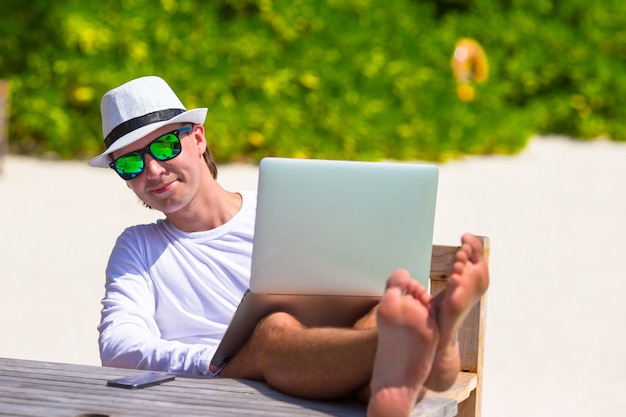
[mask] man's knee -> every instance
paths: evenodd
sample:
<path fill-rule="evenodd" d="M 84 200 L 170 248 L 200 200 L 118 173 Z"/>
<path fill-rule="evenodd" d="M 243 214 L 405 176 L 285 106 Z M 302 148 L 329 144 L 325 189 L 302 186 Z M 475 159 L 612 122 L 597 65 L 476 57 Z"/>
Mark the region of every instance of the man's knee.
<path fill-rule="evenodd" d="M 261 320 L 257 325 L 255 329 L 254 336 L 264 341 L 274 341 L 292 333 L 292 332 L 300 330 L 305 327 L 291 315 L 285 312 L 276 312 L 270 314 Z"/>
<path fill-rule="evenodd" d="M 230 377 L 260 380 L 266 380 L 268 376 L 268 372 L 273 369 L 277 347 L 283 345 L 281 341 L 293 337 L 293 332 L 303 328 L 303 326 L 292 316 L 286 313 L 280 312 L 270 314 L 261 320 L 257 325 L 248 341 L 242 348 L 232 359 L 224 369 L 221 375 L 225 377 Z"/>

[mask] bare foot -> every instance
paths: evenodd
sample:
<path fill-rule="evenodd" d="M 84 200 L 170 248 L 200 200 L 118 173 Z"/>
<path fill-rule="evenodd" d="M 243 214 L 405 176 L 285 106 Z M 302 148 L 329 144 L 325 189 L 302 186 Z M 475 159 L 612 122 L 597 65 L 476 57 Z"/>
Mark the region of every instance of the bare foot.
<path fill-rule="evenodd" d="M 453 384 L 460 367 L 460 362 L 457 337 L 457 332 L 466 316 L 485 293 L 489 284 L 489 278 L 488 267 L 484 258 L 482 244 L 478 238 L 466 233 L 462 238 L 462 244 L 455 256 L 455 262 L 450 276 L 447 281 L 445 289 L 434 298 L 432 304 L 436 312 L 439 331 L 439 343 L 432 369 L 431 374 L 425 384 L 427 388 L 437 391 L 447 390 Z"/>
<path fill-rule="evenodd" d="M 397 270 L 389 278 L 386 291 L 379 305 L 377 316 L 378 342 L 372 379 L 370 384 L 371 396 L 368 405 L 368 417 L 384 417 L 408 416 L 422 393 L 423 384 L 430 372 L 438 340 L 437 324 L 434 315 L 430 314 L 430 297 L 426 289 L 416 281 L 412 280 L 406 270 Z"/>

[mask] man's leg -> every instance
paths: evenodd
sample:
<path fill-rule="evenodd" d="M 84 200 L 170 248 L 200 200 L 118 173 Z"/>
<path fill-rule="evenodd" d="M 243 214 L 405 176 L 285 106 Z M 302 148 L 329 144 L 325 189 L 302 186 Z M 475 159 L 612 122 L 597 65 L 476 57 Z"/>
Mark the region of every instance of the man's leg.
<path fill-rule="evenodd" d="M 430 373 L 438 341 L 438 331 L 435 318 L 430 311 L 430 296 L 425 288 L 412 278 L 406 270 L 398 270 L 393 273 L 388 282 L 388 287 L 378 308 L 377 323 L 379 338 L 372 379 L 370 385 L 370 399 L 368 405 L 368 416 L 373 417 L 408 416 L 423 392 L 423 384 Z"/>
<path fill-rule="evenodd" d="M 293 395 L 316 399 L 328 399 L 350 395 L 363 386 L 368 384 L 372 373 L 373 359 L 376 351 L 377 333 L 375 328 L 364 329 L 342 328 L 306 328 L 291 316 L 285 313 L 274 313 L 260 322 L 250 340 L 222 371 L 221 376 L 263 380 L 280 391 Z"/>
<path fill-rule="evenodd" d="M 420 289 L 416 289 L 405 283 L 409 273 L 395 271 L 390 280 L 390 285 L 379 307 L 378 318 L 379 341 L 371 384 L 371 395 L 368 407 L 368 417 L 408 416 L 425 388 L 434 389 L 447 389 L 452 385 L 459 370 L 459 354 L 456 332 L 471 309 L 486 291 L 489 284 L 489 276 L 480 241 L 475 236 L 463 235 L 462 246 L 456 255 L 453 269 L 442 295 L 433 300 Z"/>
<path fill-rule="evenodd" d="M 430 296 L 425 288 L 411 278 L 406 270 L 397 270 L 390 276 L 382 302 L 351 328 L 306 328 L 291 316 L 285 313 L 272 314 L 260 322 L 250 340 L 222 371 L 222 376 L 261 380 L 285 393 L 309 398 L 324 399 L 346 396 L 356 393 L 363 400 L 368 401 L 376 351 L 382 352 L 378 358 L 388 357 L 392 362 L 397 357 L 408 356 L 414 360 L 409 364 L 401 362 L 407 372 L 413 374 L 416 368 L 421 368 L 418 385 L 422 385 L 429 372 L 436 345 L 432 343 L 433 333 L 436 328 L 435 317 L 429 313 Z M 389 365 L 378 365 L 383 376 L 389 373 Z M 379 332 L 392 343 L 379 343 Z M 387 345 L 400 349 L 394 352 Z M 424 343 L 414 339 L 425 338 Z M 425 344 L 423 353 L 419 348 Z"/>
<path fill-rule="evenodd" d="M 444 291 L 438 294 L 433 300 L 433 306 L 436 312 L 437 321 L 440 334 L 440 338 L 431 374 L 425 384 L 427 388 L 436 391 L 445 391 L 453 384 L 460 369 L 460 356 L 457 336 L 458 330 L 466 316 L 485 293 L 489 284 L 489 277 L 488 268 L 483 255 L 483 247 L 479 239 L 472 235 L 467 234 L 462 237 L 462 245 L 455 255 L 455 262 Z"/>

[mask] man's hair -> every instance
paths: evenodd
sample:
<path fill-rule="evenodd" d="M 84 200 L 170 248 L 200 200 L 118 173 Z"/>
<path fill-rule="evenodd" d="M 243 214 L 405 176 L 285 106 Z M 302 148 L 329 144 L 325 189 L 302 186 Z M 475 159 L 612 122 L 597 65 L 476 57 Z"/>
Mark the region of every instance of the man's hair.
<path fill-rule="evenodd" d="M 217 179 L 217 176 L 218 172 L 216 164 L 214 160 L 211 152 L 208 146 L 207 145 L 205 152 L 203 153 L 203 157 L 214 179 Z"/>
<path fill-rule="evenodd" d="M 203 158 L 208 167 L 211 174 L 214 179 L 217 179 L 218 172 L 217 167 L 212 154 L 209 147 L 207 142 L 205 150 L 203 154 Z M 205 143 L 206 141 L 206 135 L 205 137 Z"/>

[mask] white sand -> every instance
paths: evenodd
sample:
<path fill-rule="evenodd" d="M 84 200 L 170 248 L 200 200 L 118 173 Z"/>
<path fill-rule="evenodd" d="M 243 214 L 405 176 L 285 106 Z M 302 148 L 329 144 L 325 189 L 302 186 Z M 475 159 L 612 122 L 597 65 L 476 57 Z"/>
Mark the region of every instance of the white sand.
<path fill-rule="evenodd" d="M 626 248 L 626 194 L 623 185 L 626 180 L 626 145 L 602 141 L 583 143 L 560 138 L 534 139 L 522 154 L 512 157 L 476 157 L 441 165 L 435 236 L 435 243 L 454 244 L 465 230 L 489 236 L 492 242 L 491 264 L 492 286 L 489 292 L 483 416 L 622 416 L 626 407 L 626 338 L 622 322 L 626 317 L 626 275 L 621 269 Z M 98 365 L 97 332 L 106 261 L 116 237 L 126 226 L 155 219 L 161 216 L 142 207 L 111 170 L 89 168 L 84 162 L 48 162 L 9 155 L 4 162 L 4 171 L 0 176 L 0 356 Z M 257 170 L 254 166 L 220 166 L 220 179 L 226 189 L 256 188 Z"/>

